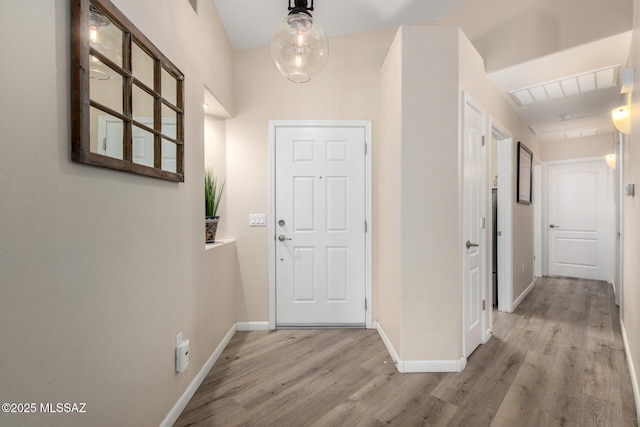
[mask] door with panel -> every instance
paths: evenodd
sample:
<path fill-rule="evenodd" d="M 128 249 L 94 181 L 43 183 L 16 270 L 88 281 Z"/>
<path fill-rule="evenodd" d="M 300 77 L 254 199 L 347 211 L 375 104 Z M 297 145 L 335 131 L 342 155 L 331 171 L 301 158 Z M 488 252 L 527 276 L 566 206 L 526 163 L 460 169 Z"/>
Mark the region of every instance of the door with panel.
<path fill-rule="evenodd" d="M 365 326 L 366 266 L 366 168 L 365 163 L 366 135 L 364 127 L 301 127 L 276 127 L 275 139 L 275 218 L 276 326 Z"/>
<path fill-rule="evenodd" d="M 485 112 L 465 95 L 464 101 L 462 139 L 463 159 L 463 182 L 462 223 L 463 243 L 463 299 L 465 350 L 465 357 L 469 356 L 482 342 L 483 333 L 484 273 L 484 235 L 485 219 L 484 215 L 485 185 Z"/>
<path fill-rule="evenodd" d="M 599 280 L 609 280 L 609 220 L 608 215 L 610 204 L 608 169 L 604 160 L 567 162 L 551 164 L 547 167 L 548 195 L 547 204 L 548 234 L 548 272 L 550 276 L 563 276 Z"/>

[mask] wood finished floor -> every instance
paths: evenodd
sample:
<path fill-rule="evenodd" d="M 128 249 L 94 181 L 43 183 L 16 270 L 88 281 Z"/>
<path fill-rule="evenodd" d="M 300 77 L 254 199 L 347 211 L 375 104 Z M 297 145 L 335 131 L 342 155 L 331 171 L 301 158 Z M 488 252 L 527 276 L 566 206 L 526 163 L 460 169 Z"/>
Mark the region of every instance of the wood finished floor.
<path fill-rule="evenodd" d="M 637 426 L 635 407 L 614 298 L 610 285 L 603 282 L 572 279 L 546 279 L 539 279 L 533 290 L 513 314 L 494 312 L 494 337 L 470 356 L 466 369 L 460 373 L 399 374 L 392 364 L 384 364 L 391 359 L 376 330 L 280 330 L 272 332 L 237 332 L 174 426 L 319 426 L 510 426 L 603 426 L 612 427 Z"/>

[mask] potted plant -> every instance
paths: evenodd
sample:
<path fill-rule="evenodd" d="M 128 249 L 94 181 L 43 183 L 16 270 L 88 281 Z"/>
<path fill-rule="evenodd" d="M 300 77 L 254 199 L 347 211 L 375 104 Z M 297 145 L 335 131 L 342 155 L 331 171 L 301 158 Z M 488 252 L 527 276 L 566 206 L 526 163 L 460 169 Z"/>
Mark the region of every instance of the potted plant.
<path fill-rule="evenodd" d="M 213 173 L 212 169 L 208 168 L 205 171 L 205 235 L 206 243 L 214 243 L 219 219 L 217 213 L 221 197 L 223 193 L 226 181 L 226 179 L 220 184 L 218 180 Z"/>

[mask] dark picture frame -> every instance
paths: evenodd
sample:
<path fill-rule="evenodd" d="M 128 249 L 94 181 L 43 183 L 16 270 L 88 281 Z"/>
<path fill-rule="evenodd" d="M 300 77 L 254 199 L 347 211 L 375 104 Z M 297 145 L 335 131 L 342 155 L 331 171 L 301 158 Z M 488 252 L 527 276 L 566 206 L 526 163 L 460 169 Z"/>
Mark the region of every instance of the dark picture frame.
<path fill-rule="evenodd" d="M 532 151 L 521 142 L 518 142 L 517 165 L 517 203 L 528 205 L 532 204 L 532 178 L 533 156 Z"/>

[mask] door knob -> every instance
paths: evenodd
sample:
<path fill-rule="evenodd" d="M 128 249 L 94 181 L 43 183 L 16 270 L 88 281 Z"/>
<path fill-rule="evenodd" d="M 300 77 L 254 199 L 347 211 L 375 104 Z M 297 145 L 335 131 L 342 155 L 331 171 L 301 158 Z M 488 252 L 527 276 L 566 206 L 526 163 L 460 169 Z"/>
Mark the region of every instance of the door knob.
<path fill-rule="evenodd" d="M 466 244 L 466 248 L 469 249 L 473 247 L 478 247 L 479 245 L 475 243 L 470 242 L 472 241 L 467 241 Z"/>
<path fill-rule="evenodd" d="M 549 227 L 553 229 L 554 228 L 559 228 L 559 225 L 550 224 Z"/>
<path fill-rule="evenodd" d="M 292 240 L 291 238 L 287 238 L 283 235 L 279 235 L 278 238 L 278 240 L 282 242 L 286 240 Z"/>

